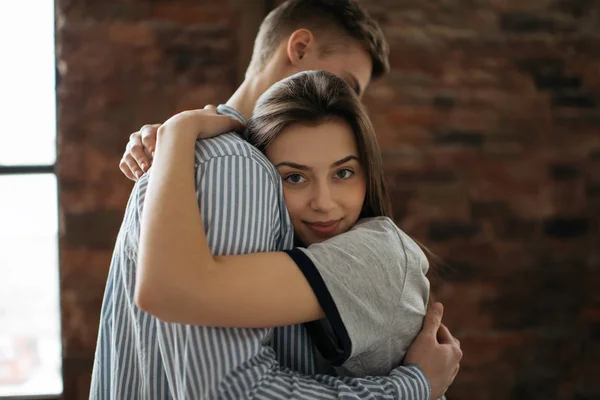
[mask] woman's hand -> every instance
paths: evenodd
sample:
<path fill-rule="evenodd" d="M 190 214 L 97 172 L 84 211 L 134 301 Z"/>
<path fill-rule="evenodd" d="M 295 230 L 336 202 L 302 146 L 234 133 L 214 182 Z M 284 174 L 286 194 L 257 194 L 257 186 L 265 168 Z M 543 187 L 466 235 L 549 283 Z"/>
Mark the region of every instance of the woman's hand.
<path fill-rule="evenodd" d="M 152 164 L 152 158 L 156 149 L 157 133 L 162 124 L 153 124 L 151 125 L 145 125 L 137 132 L 131 134 L 119 166 L 124 175 L 131 180 L 135 181 L 145 173 L 149 169 Z M 244 126 L 237 120 L 222 116 L 216 115 L 216 106 L 208 105 L 202 110 L 198 110 L 188 111 L 178 114 L 169 120 L 170 121 L 179 116 L 180 121 L 185 120 L 190 123 L 189 119 L 196 119 L 200 125 L 195 128 L 202 127 L 202 120 L 206 122 L 213 117 L 220 117 L 216 124 L 207 123 L 214 128 L 211 132 L 209 129 L 200 129 L 197 138 L 206 138 L 215 136 L 219 134 L 224 133 L 243 130 Z M 189 115 L 183 116 L 186 112 Z M 231 122 L 231 126 L 226 124 Z M 206 112 L 204 116 L 202 112 Z"/>
<path fill-rule="evenodd" d="M 166 134 L 172 134 L 192 136 L 198 139 L 204 139 L 213 137 L 217 135 L 234 131 L 242 131 L 245 125 L 237 119 L 222 115 L 216 114 L 216 109 L 213 105 L 208 105 L 203 109 L 191 110 L 182 112 L 172 117 L 159 127 L 158 132 L 158 136 L 162 136 Z"/>

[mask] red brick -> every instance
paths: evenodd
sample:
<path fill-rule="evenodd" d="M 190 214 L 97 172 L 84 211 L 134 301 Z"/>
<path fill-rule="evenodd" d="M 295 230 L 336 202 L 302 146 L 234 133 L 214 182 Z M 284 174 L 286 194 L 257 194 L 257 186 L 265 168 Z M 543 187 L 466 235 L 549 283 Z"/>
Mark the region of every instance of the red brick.
<path fill-rule="evenodd" d="M 155 41 L 153 36 L 149 28 L 142 25 L 141 24 L 133 25 L 121 22 L 117 22 L 110 25 L 108 29 L 108 39 L 118 44 L 130 45 L 136 47 L 145 47 L 153 45 Z"/>

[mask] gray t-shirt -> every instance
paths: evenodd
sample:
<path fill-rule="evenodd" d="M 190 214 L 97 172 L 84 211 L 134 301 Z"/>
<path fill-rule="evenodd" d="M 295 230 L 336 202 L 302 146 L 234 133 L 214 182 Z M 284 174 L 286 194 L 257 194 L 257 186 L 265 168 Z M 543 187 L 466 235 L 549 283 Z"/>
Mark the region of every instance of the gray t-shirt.
<path fill-rule="evenodd" d="M 391 219 L 384 217 L 361 219 L 349 232 L 305 248 L 298 248 L 288 252 L 303 272 L 314 291 L 326 316 L 324 319 L 305 324 L 316 347 L 325 360 L 332 364 L 339 375 L 353 376 L 386 375 L 400 364 L 408 348 L 421 329 L 427 306 L 430 286 L 427 278 L 428 260 L 418 244 L 397 227 Z"/>

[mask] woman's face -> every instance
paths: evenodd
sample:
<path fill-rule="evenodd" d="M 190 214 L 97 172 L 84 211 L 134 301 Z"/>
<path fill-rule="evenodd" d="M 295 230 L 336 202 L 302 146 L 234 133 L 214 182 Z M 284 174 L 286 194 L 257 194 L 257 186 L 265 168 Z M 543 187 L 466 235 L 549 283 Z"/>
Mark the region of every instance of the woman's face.
<path fill-rule="evenodd" d="M 286 204 L 295 230 L 296 237 L 305 245 L 321 242 L 349 230 L 359 218 L 366 195 L 366 174 L 359 161 L 359 155 L 356 142 L 350 126 L 342 121 L 335 120 L 322 123 L 316 126 L 293 125 L 284 130 L 266 149 L 266 155 L 278 170 L 282 178 Z"/>

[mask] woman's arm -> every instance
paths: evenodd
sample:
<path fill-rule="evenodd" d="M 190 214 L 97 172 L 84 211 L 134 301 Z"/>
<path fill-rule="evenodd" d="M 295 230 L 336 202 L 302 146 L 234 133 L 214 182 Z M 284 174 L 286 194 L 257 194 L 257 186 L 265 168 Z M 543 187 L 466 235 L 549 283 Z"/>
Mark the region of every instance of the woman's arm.
<path fill-rule="evenodd" d="M 197 126 L 202 126 L 202 136 L 208 131 L 218 133 L 231 130 L 232 123 L 229 118 L 198 110 L 179 114 L 168 121 L 159 130 L 153 167 L 150 177 L 142 217 L 135 299 L 139 307 L 163 320 L 188 324 L 239 327 L 265 327 L 299 323 L 322 318 L 323 312 L 309 284 L 292 259 L 284 253 L 258 253 L 240 256 L 212 257 L 196 200 L 194 181 L 194 144 L 199 134 Z"/>

